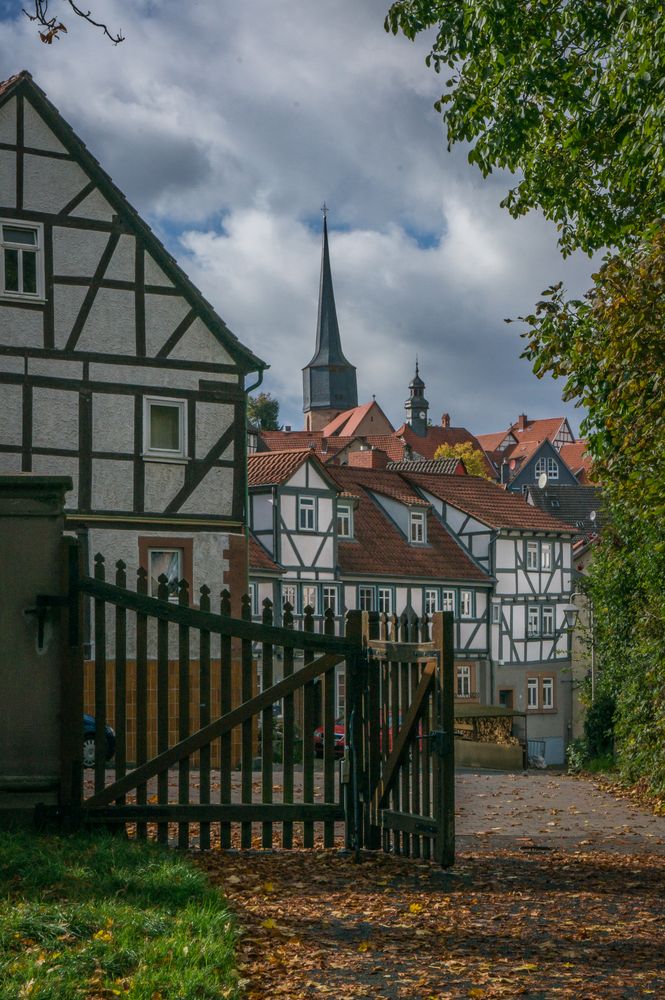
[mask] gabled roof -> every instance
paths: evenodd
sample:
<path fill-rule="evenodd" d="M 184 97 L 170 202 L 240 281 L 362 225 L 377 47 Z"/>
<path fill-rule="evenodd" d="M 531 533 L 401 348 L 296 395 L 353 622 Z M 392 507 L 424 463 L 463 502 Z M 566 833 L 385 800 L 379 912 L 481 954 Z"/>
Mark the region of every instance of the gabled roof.
<path fill-rule="evenodd" d="M 510 430 L 497 433 L 483 434 L 474 435 L 485 451 L 492 452 L 499 450 L 500 446 L 510 434 Z"/>
<path fill-rule="evenodd" d="M 333 436 L 324 439 L 321 431 L 263 431 L 259 432 L 260 441 L 267 451 L 308 450 L 313 453 L 324 463 L 328 461 L 349 444 L 349 440 Z"/>
<path fill-rule="evenodd" d="M 323 428 L 322 433 L 325 438 L 334 435 L 338 435 L 342 437 L 349 437 L 353 436 L 364 419 L 373 409 L 377 410 L 390 427 L 392 426 L 379 405 L 374 399 L 367 403 L 344 411 L 332 420 Z"/>
<path fill-rule="evenodd" d="M 310 450 L 293 451 L 257 452 L 248 456 L 248 486 L 278 485 L 289 479 L 307 460 L 316 458 Z"/>
<path fill-rule="evenodd" d="M 358 500 L 354 513 L 354 540 L 338 540 L 338 561 L 343 574 L 367 574 L 396 579 L 427 579 L 434 581 L 464 581 L 489 584 L 490 578 L 465 552 L 445 528 L 427 505 L 427 546 L 410 545 L 402 533 L 372 497 L 372 493 L 391 495 L 405 503 L 422 500 L 400 474 L 382 471 L 333 466 L 329 472 L 344 493 L 356 496 Z"/>
<path fill-rule="evenodd" d="M 536 439 L 541 440 L 546 438 L 552 441 L 565 421 L 566 417 L 558 416 L 560 417 L 526 420 L 524 429 L 519 429 L 519 420 L 512 424 L 506 433 L 511 432 L 518 440 Z"/>
<path fill-rule="evenodd" d="M 286 571 L 274 561 L 269 553 L 250 530 L 249 535 L 249 567 L 251 571 L 264 574 L 277 575 L 283 574 Z"/>
<path fill-rule="evenodd" d="M 402 476 L 408 479 L 412 485 L 420 488 L 472 516 L 492 528 L 574 534 L 576 528 L 565 524 L 539 509 L 528 504 L 521 494 L 507 491 L 497 484 L 479 477 L 465 476 L 435 476 L 419 474 L 409 474 L 402 472 Z"/>
<path fill-rule="evenodd" d="M 592 484 L 592 458 L 587 452 L 587 443 L 584 439 L 580 439 L 574 442 L 562 445 L 559 452 L 566 464 L 582 484 Z"/>
<path fill-rule="evenodd" d="M 528 495 L 534 506 L 554 517 L 576 527 L 578 534 L 598 533 L 605 520 L 603 508 L 603 495 L 600 487 L 592 486 L 549 484 L 543 490 L 533 484 L 528 487 Z M 594 517 L 590 517 L 593 511 Z"/>
<path fill-rule="evenodd" d="M 28 97 L 62 143 L 79 161 L 123 221 L 143 238 L 146 248 L 189 303 L 198 313 L 220 343 L 232 356 L 245 373 L 270 367 L 240 342 L 168 252 L 147 224 L 129 202 L 46 95 L 34 81 L 30 73 L 24 70 L 0 84 L 0 104 L 4 104 L 11 96 L 22 94 Z"/>
<path fill-rule="evenodd" d="M 387 470 L 411 473 L 422 473 L 442 475 L 466 475 L 466 469 L 462 459 L 454 458 L 446 458 L 442 459 L 420 461 L 406 461 L 389 462 L 387 466 Z"/>

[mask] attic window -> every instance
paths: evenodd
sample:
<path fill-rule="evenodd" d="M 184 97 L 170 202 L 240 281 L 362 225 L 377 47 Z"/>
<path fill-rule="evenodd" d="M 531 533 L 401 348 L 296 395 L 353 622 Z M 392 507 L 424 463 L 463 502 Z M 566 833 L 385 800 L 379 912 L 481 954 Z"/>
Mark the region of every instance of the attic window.
<path fill-rule="evenodd" d="M 186 458 L 186 409 L 184 400 L 172 399 L 161 397 L 146 397 L 144 401 L 144 457 L 157 460 L 183 462 Z"/>
<path fill-rule="evenodd" d="M 560 502 L 558 498 L 553 498 L 550 502 L 552 508 L 555 509 L 559 509 L 560 507 Z"/>
<path fill-rule="evenodd" d="M 410 542 L 416 544 L 424 544 L 426 541 L 426 524 L 425 513 L 422 511 L 410 511 Z"/>
<path fill-rule="evenodd" d="M 8 221 L 0 221 L 0 242 L 2 249 L 0 260 L 0 294 L 10 297 L 36 299 L 43 298 L 43 228 L 38 224 L 28 226 Z"/>

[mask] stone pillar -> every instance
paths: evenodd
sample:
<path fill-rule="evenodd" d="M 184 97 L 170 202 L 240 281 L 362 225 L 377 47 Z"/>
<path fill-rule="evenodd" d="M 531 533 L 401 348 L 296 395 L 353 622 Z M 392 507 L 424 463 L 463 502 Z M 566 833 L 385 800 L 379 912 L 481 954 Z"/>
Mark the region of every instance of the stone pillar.
<path fill-rule="evenodd" d="M 64 644 L 60 626 L 61 611 L 48 608 L 44 624 L 42 642 L 38 643 L 38 617 L 29 610 L 34 609 L 37 595 L 62 595 L 66 593 L 63 541 L 65 493 L 73 488 L 70 476 L 43 476 L 27 474 L 0 477 L 0 826 L 31 820 L 34 806 L 37 802 L 57 803 L 60 772 L 60 728 L 59 723 L 62 659 Z"/>

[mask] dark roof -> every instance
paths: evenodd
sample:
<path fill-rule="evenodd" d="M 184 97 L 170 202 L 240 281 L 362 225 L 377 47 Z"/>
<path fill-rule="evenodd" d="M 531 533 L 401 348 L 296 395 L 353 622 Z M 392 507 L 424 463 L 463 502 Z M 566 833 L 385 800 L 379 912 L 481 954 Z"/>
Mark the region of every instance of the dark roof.
<path fill-rule="evenodd" d="M 491 527 L 499 529 L 511 529 L 525 531 L 545 531 L 553 533 L 574 533 L 574 527 L 567 525 L 528 503 L 520 494 L 507 491 L 497 484 L 479 477 L 465 476 L 437 476 L 418 474 L 410 474 L 402 472 L 400 476 L 408 478 L 409 482 L 465 512 Z"/>
<path fill-rule="evenodd" d="M 411 545 L 388 516 L 372 498 L 371 493 L 389 494 L 404 503 L 423 503 L 413 488 L 398 473 L 349 467 L 330 466 L 327 470 L 345 493 L 355 495 L 358 499 L 354 514 L 354 541 L 338 541 L 338 561 L 343 574 L 365 574 L 395 578 L 408 578 L 489 583 L 490 578 L 465 552 L 440 522 L 434 513 L 427 506 L 427 532 L 428 544 L 424 546 Z"/>
<path fill-rule="evenodd" d="M 258 540 L 250 530 L 249 535 L 249 566 L 251 571 L 274 575 L 280 575 L 286 571 L 276 563 L 274 561 L 269 553 Z"/>
<path fill-rule="evenodd" d="M 420 461 L 406 461 L 388 462 L 387 469 L 391 471 L 398 471 L 416 473 L 422 473 L 444 475 L 452 475 L 459 474 L 460 464 L 463 468 L 463 460 L 458 458 L 444 458 L 444 459 Z"/>
<path fill-rule="evenodd" d="M 549 484 L 544 489 L 531 485 L 529 487 L 529 496 L 536 507 L 550 515 L 577 528 L 579 534 L 597 533 L 603 524 L 603 497 L 601 488 L 596 486 L 568 485 L 555 485 Z M 595 518 L 591 518 L 591 513 L 595 511 Z"/>
<path fill-rule="evenodd" d="M 315 353 L 309 364 L 303 367 L 304 411 L 314 408 L 330 408 L 346 410 L 356 407 L 358 403 L 356 369 L 345 357 L 342 351 L 333 290 L 328 242 L 327 219 L 324 211 L 322 252 Z"/>
<path fill-rule="evenodd" d="M 116 210 L 121 220 L 140 233 L 148 250 L 155 258 L 164 271 L 173 281 L 193 308 L 195 308 L 222 346 L 231 353 L 241 369 L 248 373 L 270 367 L 240 342 L 168 252 L 147 224 L 129 202 L 46 95 L 34 81 L 30 73 L 24 70 L 0 84 L 0 104 L 15 94 L 26 93 L 63 144 L 78 157 L 93 180 L 102 190 L 104 195 Z"/>

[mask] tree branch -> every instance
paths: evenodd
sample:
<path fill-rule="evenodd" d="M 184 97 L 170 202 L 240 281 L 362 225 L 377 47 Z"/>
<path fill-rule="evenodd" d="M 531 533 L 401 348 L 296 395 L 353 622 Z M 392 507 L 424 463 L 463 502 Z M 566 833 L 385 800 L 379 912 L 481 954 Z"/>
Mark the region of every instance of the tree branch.
<path fill-rule="evenodd" d="M 52 44 L 53 40 L 58 38 L 61 33 L 67 33 L 67 27 L 55 17 L 49 17 L 49 0 L 34 0 L 34 13 L 23 8 L 24 14 L 32 21 L 42 26 L 45 30 L 39 32 L 41 40 L 47 44 Z M 91 11 L 85 11 L 78 7 L 74 0 L 64 0 L 76 15 L 96 27 L 101 28 L 103 33 L 113 44 L 117 45 L 125 39 L 121 31 L 114 35 L 105 23 L 96 21 L 93 17 Z"/>

